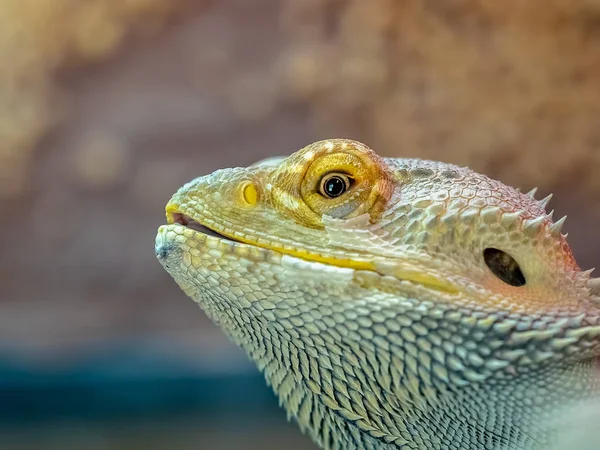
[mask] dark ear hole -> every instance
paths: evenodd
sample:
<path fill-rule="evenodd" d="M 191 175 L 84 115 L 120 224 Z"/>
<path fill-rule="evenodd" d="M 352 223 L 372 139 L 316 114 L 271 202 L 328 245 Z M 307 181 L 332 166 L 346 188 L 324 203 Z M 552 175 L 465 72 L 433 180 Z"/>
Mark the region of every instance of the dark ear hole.
<path fill-rule="evenodd" d="M 509 285 L 519 287 L 526 284 L 525 278 L 518 264 L 515 259 L 505 252 L 494 248 L 486 248 L 483 253 L 484 259 L 487 265 L 494 274 L 497 277 Z"/>

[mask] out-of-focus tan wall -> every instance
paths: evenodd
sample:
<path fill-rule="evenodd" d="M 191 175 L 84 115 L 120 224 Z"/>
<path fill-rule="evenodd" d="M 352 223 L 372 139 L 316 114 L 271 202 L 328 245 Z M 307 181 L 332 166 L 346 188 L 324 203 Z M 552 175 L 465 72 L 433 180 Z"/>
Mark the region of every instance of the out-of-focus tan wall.
<path fill-rule="evenodd" d="M 102 62 L 113 56 L 124 40 L 134 32 L 145 34 L 157 32 L 172 12 L 183 9 L 181 3 L 162 0 L 87 0 L 76 2 L 69 0 L 3 0 L 0 6 L 0 56 L 3 62 L 0 76 L 0 197 L 8 198 L 20 195 L 28 188 L 28 177 L 33 161 L 33 152 L 51 127 L 64 122 L 69 127 L 70 110 L 64 103 L 56 82 L 56 76 L 59 69 L 79 63 Z"/>
<path fill-rule="evenodd" d="M 56 352 L 84 351 L 89 341 L 135 333 L 173 336 L 181 351 L 226 347 L 226 341 L 153 260 L 153 238 L 169 196 L 185 181 L 220 167 L 248 164 L 267 155 L 287 154 L 318 138 L 343 136 L 362 140 L 384 155 L 433 158 L 465 165 L 526 189 L 540 184 L 543 195 L 555 190 L 554 207 L 572 217 L 567 226 L 575 252 L 584 268 L 598 262 L 600 203 L 600 1 L 536 0 L 464 0 L 449 2 L 422 0 L 248 0 L 175 2 L 166 0 L 3 0 L 0 15 L 0 222 L 0 343 L 45 357 Z"/>

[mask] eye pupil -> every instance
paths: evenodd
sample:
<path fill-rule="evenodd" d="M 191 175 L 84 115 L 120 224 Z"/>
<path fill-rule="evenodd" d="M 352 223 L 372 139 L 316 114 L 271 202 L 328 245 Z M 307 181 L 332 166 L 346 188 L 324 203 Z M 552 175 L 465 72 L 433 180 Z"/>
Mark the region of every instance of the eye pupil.
<path fill-rule="evenodd" d="M 526 284 L 526 280 L 518 264 L 514 258 L 507 253 L 495 248 L 486 248 L 483 254 L 486 264 L 497 277 L 506 283 L 512 286 L 519 287 Z"/>
<path fill-rule="evenodd" d="M 347 188 L 347 184 L 345 180 L 341 176 L 335 175 L 336 176 L 331 176 L 327 178 L 323 184 L 323 188 L 324 192 L 328 197 L 333 198 L 337 197 L 341 195 L 345 192 Z"/>

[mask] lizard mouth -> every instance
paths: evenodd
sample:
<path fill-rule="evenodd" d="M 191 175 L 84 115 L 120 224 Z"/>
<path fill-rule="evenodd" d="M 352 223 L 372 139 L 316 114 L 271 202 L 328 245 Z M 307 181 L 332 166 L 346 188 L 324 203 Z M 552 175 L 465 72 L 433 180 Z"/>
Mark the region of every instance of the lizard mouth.
<path fill-rule="evenodd" d="M 168 222 L 171 224 L 179 224 L 185 227 L 193 230 L 202 234 L 214 237 L 235 242 L 240 242 L 214 230 L 184 214 L 179 212 L 172 212 L 168 214 Z"/>
<path fill-rule="evenodd" d="M 259 243 L 252 239 L 237 239 L 207 226 L 195 219 L 181 212 L 172 205 L 167 207 L 167 224 L 178 224 L 203 235 L 231 242 L 240 245 L 247 245 L 260 248 L 266 251 L 270 251 L 299 258 L 311 262 L 316 262 L 338 267 L 369 271 L 385 275 L 391 275 L 401 280 L 410 281 L 447 294 L 458 294 L 458 288 L 451 283 L 437 277 L 430 275 L 416 267 L 409 266 L 403 267 L 399 266 L 390 273 L 389 268 L 383 267 L 372 261 L 347 259 L 325 254 L 317 254 L 295 251 L 272 242 L 266 243 Z"/>

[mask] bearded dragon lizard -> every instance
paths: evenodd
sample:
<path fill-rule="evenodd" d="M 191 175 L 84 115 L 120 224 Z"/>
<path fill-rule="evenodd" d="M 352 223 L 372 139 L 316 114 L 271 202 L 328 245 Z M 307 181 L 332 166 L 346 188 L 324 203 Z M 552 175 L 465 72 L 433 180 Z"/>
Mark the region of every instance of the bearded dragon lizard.
<path fill-rule="evenodd" d="M 186 294 L 198 302 L 209 317 L 257 364 L 288 414 L 320 447 L 330 449 L 547 449 L 564 425 L 564 418 L 581 401 L 600 397 L 600 280 L 579 269 L 561 229 L 565 218 L 554 222 L 545 209 L 549 197 L 542 201 L 466 168 L 425 160 L 382 158 L 362 143 L 342 138 L 316 142 L 287 157 L 267 160 L 247 168 L 222 169 L 184 185 L 166 205 L 167 224 L 159 228 L 154 249 L 159 260 Z"/>

